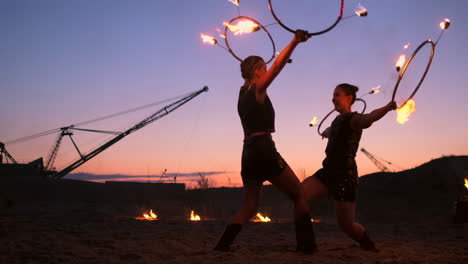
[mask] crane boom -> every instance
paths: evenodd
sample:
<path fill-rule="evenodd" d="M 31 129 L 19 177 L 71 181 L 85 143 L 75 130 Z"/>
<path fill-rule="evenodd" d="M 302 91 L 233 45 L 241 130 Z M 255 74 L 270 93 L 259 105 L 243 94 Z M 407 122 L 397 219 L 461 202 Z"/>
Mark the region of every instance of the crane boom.
<path fill-rule="evenodd" d="M 381 172 L 387 172 L 390 170 L 384 164 L 379 161 L 371 154 L 366 150 L 363 148 L 361 148 L 361 152 L 362 152 L 378 167 Z"/>
<path fill-rule="evenodd" d="M 122 139 L 126 136 L 138 130 L 163 117 L 167 115 L 191 100 L 200 94 L 208 91 L 208 87 L 204 86 L 201 90 L 196 91 L 181 99 L 164 107 L 153 114 L 127 130 L 119 134 L 107 142 L 91 151 L 89 154 L 83 155 L 77 160 L 62 170 L 58 172 L 50 172 L 52 173 L 51 177 L 54 179 L 60 179 L 72 171 L 100 153 Z"/>

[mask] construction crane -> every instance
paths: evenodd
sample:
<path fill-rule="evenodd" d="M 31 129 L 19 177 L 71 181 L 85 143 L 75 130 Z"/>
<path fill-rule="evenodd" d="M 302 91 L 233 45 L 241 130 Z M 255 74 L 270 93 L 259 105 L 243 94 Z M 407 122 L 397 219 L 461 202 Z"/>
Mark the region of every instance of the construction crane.
<path fill-rule="evenodd" d="M 387 166 L 386 166 L 381 162 L 373 155 L 363 148 L 361 148 L 361 152 L 363 152 L 371 161 L 372 162 L 378 167 L 381 172 L 388 172 L 390 171 Z M 391 162 L 385 161 L 383 161 L 389 164 L 391 164 Z"/>
<path fill-rule="evenodd" d="M 5 147 L 4 143 L 0 142 L 0 164 L 2 164 L 5 159 L 5 163 L 9 164 L 9 159 L 12 164 L 17 164 L 16 160 L 9 154 Z"/>
<path fill-rule="evenodd" d="M 57 154 L 61 141 L 64 136 L 69 136 L 73 143 L 80 157 L 79 159 L 75 161 L 65 168 L 57 172 L 53 170 L 51 171 L 45 171 L 46 176 L 48 176 L 53 179 L 60 179 L 72 171 L 100 153 L 114 144 L 121 140 L 126 136 L 167 115 L 191 100 L 200 94 L 208 91 L 208 87 L 204 86 L 202 89 L 192 93 L 177 101 L 165 106 L 150 116 L 123 132 L 106 131 L 86 129 L 77 128 L 73 125 L 61 128 L 61 132 L 57 140 L 55 145 L 52 149 L 51 153 L 47 162 L 47 166 L 49 169 L 53 168 L 53 162 Z M 82 154 L 72 137 L 73 133 L 69 130 L 75 130 L 111 134 L 116 134 L 116 136 L 110 140 L 86 154 Z"/>

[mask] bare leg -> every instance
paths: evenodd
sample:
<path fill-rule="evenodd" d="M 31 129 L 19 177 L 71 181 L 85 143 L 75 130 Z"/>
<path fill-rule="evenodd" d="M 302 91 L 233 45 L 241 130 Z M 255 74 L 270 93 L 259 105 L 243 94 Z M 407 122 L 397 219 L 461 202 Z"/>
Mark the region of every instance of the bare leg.
<path fill-rule="evenodd" d="M 245 192 L 244 200 L 241 208 L 237 212 L 231 220 L 231 224 L 244 224 L 248 222 L 251 217 L 255 215 L 257 210 L 260 198 L 261 190 L 263 183 L 261 182 L 251 182 L 244 184 L 244 188 Z"/>
<path fill-rule="evenodd" d="M 364 234 L 365 230 L 363 226 L 355 221 L 355 213 L 356 203 L 354 202 L 336 201 L 335 203 L 336 215 L 338 224 L 344 233 L 346 233 L 349 237 L 358 242 L 360 242 Z"/>
<path fill-rule="evenodd" d="M 309 207 L 306 201 L 302 185 L 294 173 L 288 165 L 280 175 L 270 180 L 271 183 L 277 187 L 283 192 L 287 194 L 294 203 L 294 212 L 297 246 L 297 251 L 300 251 L 306 254 L 311 254 L 316 251 L 317 247 L 315 241 L 315 237 L 309 211 Z"/>
<path fill-rule="evenodd" d="M 278 188 L 283 192 L 288 195 L 288 196 L 294 203 L 295 208 L 294 213 L 295 219 L 299 218 L 303 216 L 309 212 L 309 208 L 307 203 L 305 199 L 303 188 L 300 182 L 295 174 L 288 165 L 278 176 L 271 179 L 270 182 Z"/>
<path fill-rule="evenodd" d="M 313 176 L 306 178 L 302 183 L 302 184 L 306 201 L 317 200 L 322 199 L 328 196 L 328 188 L 318 179 L 314 176 Z"/>
<path fill-rule="evenodd" d="M 260 197 L 260 193 L 262 186 L 262 182 L 250 182 L 245 184 L 244 185 L 245 195 L 243 203 L 241 208 L 237 212 L 231 220 L 231 224 L 227 225 L 225 230 L 214 249 L 218 251 L 228 251 L 235 238 L 241 230 L 243 224 L 245 224 L 256 212 L 258 205 Z"/>

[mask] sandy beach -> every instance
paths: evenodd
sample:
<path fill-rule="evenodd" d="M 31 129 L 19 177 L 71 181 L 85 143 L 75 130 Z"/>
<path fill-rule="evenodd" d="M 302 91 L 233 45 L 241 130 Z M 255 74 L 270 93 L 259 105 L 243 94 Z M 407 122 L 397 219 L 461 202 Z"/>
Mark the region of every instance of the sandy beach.
<path fill-rule="evenodd" d="M 294 251 L 295 247 L 294 231 L 292 223 L 250 223 L 246 225 L 233 246 L 231 252 L 224 253 L 212 251 L 212 247 L 225 226 L 224 220 L 193 222 L 184 220 L 164 221 L 147 221 L 137 220 L 114 209 L 93 206 L 92 204 L 54 205 L 42 203 L 32 205 L 16 205 L 2 210 L 0 217 L 0 263 L 221 263 L 452 263 L 457 264 L 468 263 L 468 224 L 436 223 L 429 220 L 425 223 L 406 223 L 384 222 L 365 225 L 380 249 L 379 253 L 367 252 L 360 249 L 338 229 L 332 218 L 314 224 L 320 251 L 309 257 Z"/>

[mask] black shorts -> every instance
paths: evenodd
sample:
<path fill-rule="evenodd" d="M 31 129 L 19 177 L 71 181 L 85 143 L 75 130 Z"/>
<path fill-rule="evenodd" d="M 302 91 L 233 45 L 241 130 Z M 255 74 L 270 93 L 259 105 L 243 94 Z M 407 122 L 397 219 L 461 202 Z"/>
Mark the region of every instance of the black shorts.
<path fill-rule="evenodd" d="M 353 161 L 354 166 L 347 166 L 343 164 L 335 164 L 334 166 L 330 165 L 318 170 L 313 176 L 320 180 L 328 189 L 330 195 L 337 201 L 342 201 L 355 202 L 357 198 L 358 184 L 358 176 L 357 167 Z"/>
<path fill-rule="evenodd" d="M 286 162 L 277 151 L 273 140 L 270 134 L 263 134 L 265 135 L 254 136 L 245 140 L 244 141 L 242 156 L 241 174 L 243 183 L 252 182 L 263 182 L 271 179 L 279 175 L 287 166 Z"/>

